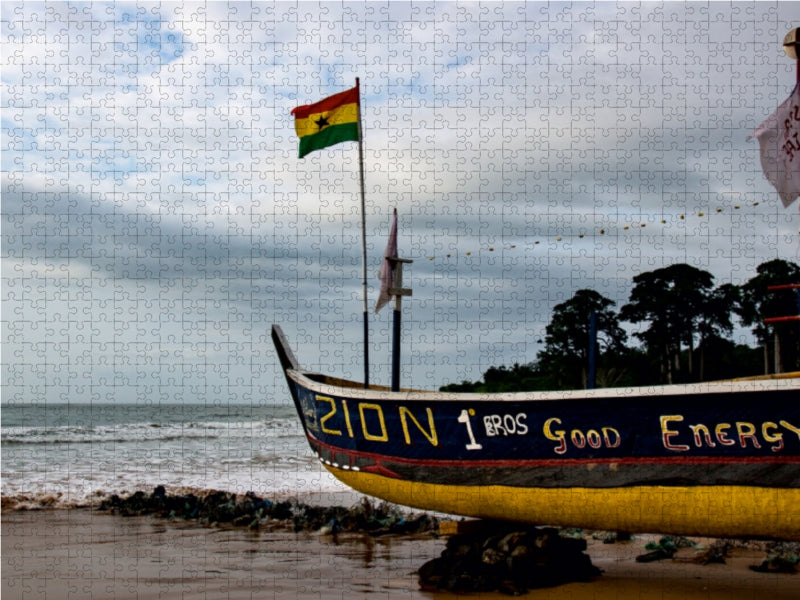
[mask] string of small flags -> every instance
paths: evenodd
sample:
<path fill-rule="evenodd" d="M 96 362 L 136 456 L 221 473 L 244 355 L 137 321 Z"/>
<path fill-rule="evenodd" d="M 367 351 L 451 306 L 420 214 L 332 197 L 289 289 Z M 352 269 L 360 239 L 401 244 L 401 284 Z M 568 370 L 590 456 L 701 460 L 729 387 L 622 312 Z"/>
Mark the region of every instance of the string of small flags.
<path fill-rule="evenodd" d="M 622 231 L 629 231 L 638 229 L 647 228 L 647 223 L 638 222 L 624 225 L 621 228 Z M 701 218 L 711 215 L 710 211 L 698 211 L 694 216 Z M 685 214 L 679 214 L 676 221 L 685 222 L 690 218 Z M 564 241 L 564 235 L 553 237 L 552 241 L 559 242 Z M 599 228 L 596 233 L 602 236 L 607 233 L 606 228 Z M 667 225 L 669 222 L 666 218 L 661 218 L 658 224 Z M 582 239 L 587 237 L 588 233 L 579 233 L 576 238 Z M 489 246 L 485 249 L 489 252 L 494 252 L 497 248 L 494 246 Z M 717 207 L 713 212 L 717 214 L 724 212 L 723 208 Z M 509 244 L 505 249 L 517 249 L 517 244 Z M 470 250 L 463 253 L 466 256 L 472 256 L 475 252 Z M 734 211 L 742 209 L 740 203 L 733 206 Z M 453 253 L 448 253 L 443 256 L 447 259 L 453 258 Z M 430 262 L 436 260 L 437 255 L 427 257 Z M 532 245 L 539 245 L 542 240 L 535 240 Z M 759 205 L 759 202 L 753 202 L 750 206 L 755 207 Z"/>

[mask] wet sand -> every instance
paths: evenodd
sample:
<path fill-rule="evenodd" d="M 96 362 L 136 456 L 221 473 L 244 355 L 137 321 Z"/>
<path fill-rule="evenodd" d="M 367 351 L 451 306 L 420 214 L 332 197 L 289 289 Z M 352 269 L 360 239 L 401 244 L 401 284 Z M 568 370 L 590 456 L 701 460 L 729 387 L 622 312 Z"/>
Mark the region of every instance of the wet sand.
<path fill-rule="evenodd" d="M 499 593 L 458 595 L 420 590 L 416 570 L 425 562 L 440 555 L 446 542 L 444 538 L 394 536 L 372 537 L 360 534 L 332 536 L 284 531 L 254 532 L 239 528 L 206 527 L 193 522 L 169 521 L 148 516 L 124 517 L 82 509 L 2 512 L 2 599 L 22 598 L 137 598 L 143 600 L 158 598 L 230 598 L 318 599 L 371 598 L 509 598 Z M 588 554 L 604 574 L 591 582 L 530 591 L 525 599 L 682 599 L 800 599 L 800 575 L 756 573 L 748 568 L 763 561 L 764 551 L 737 549 L 725 564 L 700 565 L 689 562 L 694 550 L 681 551 L 676 559 L 643 564 L 635 562 L 648 538 L 636 536 L 632 542 L 608 544 L 589 539 Z"/>

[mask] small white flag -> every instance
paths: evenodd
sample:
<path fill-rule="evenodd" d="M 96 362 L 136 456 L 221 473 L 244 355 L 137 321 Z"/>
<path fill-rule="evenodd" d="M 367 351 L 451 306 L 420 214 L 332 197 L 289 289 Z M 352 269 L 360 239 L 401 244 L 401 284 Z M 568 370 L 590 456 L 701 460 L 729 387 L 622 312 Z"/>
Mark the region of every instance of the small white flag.
<path fill-rule="evenodd" d="M 397 244 L 397 212 L 394 208 L 392 226 L 391 224 L 389 240 L 384 253 L 384 259 L 377 277 L 381 280 L 380 294 L 375 309 L 376 313 L 386 304 L 392 299 L 389 290 L 394 287 L 392 263 L 387 258 L 397 258 L 398 253 Z"/>
<path fill-rule="evenodd" d="M 788 207 L 800 194 L 800 85 L 797 85 L 791 94 L 747 139 L 757 138 L 760 145 L 760 156 L 762 168 L 767 179 L 777 190 L 784 206 Z"/>

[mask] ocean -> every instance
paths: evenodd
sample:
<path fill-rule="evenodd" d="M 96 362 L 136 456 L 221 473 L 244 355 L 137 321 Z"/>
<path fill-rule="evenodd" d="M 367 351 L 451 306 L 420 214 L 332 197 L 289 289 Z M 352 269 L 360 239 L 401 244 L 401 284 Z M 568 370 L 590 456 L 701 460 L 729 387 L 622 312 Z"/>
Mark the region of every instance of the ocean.
<path fill-rule="evenodd" d="M 189 405 L 79 404 L 49 404 L 3 405 L 0 413 L 2 492 L 4 506 L 78 506 L 96 503 L 111 494 L 126 495 L 139 490 L 150 493 L 156 485 L 164 485 L 170 493 L 211 489 L 242 493 L 251 491 L 263 497 L 288 497 L 312 493 L 342 492 L 347 489 L 327 473 L 308 447 L 295 409 L 290 406 L 267 406 L 195 404 Z"/>

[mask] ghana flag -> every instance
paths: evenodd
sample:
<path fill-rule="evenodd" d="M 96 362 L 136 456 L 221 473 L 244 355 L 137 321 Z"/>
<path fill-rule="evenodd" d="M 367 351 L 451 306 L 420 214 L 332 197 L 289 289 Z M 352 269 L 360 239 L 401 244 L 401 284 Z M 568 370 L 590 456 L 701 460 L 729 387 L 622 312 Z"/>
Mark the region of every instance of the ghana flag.
<path fill-rule="evenodd" d="M 359 89 L 357 85 L 356 87 L 324 99 L 314 104 L 300 106 L 292 110 L 291 114 L 295 116 L 295 129 L 300 139 L 299 152 L 300 158 L 313 151 L 327 147 L 343 141 L 359 141 L 358 117 Z"/>

